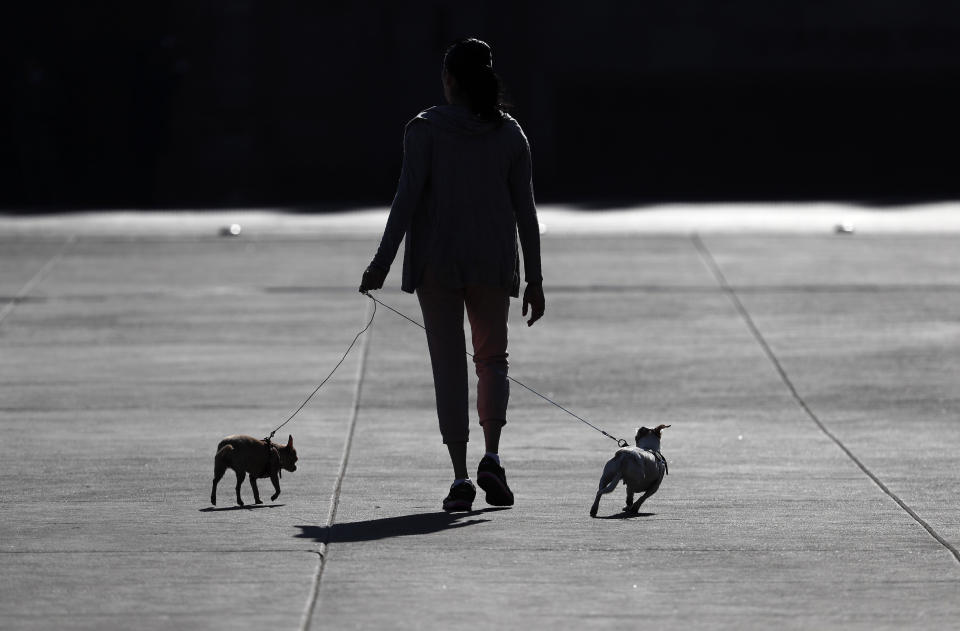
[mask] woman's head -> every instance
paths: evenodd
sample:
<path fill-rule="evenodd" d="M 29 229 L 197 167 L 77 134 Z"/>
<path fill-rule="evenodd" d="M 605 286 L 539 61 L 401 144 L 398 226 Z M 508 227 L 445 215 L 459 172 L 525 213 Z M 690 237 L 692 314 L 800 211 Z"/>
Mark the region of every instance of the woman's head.
<path fill-rule="evenodd" d="M 443 62 L 443 74 L 445 93 L 448 101 L 461 103 L 483 118 L 501 118 L 504 105 L 502 100 L 503 92 L 501 81 L 492 69 L 492 51 L 486 43 L 474 38 L 457 41 L 446 50 Z"/>

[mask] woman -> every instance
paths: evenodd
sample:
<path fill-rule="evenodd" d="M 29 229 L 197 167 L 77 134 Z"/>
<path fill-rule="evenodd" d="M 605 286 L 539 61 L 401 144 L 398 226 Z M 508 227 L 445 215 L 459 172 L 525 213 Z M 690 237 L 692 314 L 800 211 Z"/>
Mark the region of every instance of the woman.
<path fill-rule="evenodd" d="M 487 451 L 478 467 L 477 482 L 486 492 L 486 502 L 496 506 L 511 506 L 514 500 L 498 455 L 501 430 L 505 423 L 510 384 L 507 379 L 507 323 L 510 296 L 519 296 L 520 276 L 517 235 L 522 245 L 526 285 L 523 297 L 523 316 L 530 310 L 529 326 L 542 317 L 545 308 L 540 261 L 538 222 L 533 198 L 529 144 L 517 121 L 502 111 L 502 86 L 492 67 L 492 53 L 486 42 L 468 38 L 452 45 L 444 55 L 442 78 L 447 105 L 429 108 L 410 121 L 405 128 L 403 162 L 398 187 L 378 250 L 363 276 L 360 292 L 381 288 L 402 239 L 406 239 L 401 289 L 417 294 L 426 328 L 434 380 L 439 426 L 453 465 L 455 480 L 442 504 L 445 511 L 471 510 L 476 491 L 467 471 L 466 458 L 469 434 L 467 373 L 463 327 L 464 306 L 471 325 L 475 368 L 478 376 L 477 409 Z"/>

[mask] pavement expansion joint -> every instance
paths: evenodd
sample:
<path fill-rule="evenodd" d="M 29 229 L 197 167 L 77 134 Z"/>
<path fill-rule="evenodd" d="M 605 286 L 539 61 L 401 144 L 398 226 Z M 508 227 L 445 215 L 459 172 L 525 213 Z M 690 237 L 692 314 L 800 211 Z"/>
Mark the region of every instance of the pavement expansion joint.
<path fill-rule="evenodd" d="M 356 383 L 346 437 L 339 467 L 329 505 L 328 513 L 324 524 L 327 534 L 334 523 L 343 481 L 348 463 L 357 421 L 361 394 L 372 333 L 372 329 L 368 329 L 363 337 L 361 345 L 355 382 Z M 300 629 L 305 630 L 309 628 L 319 595 L 320 583 L 328 556 L 328 541 L 323 541 L 316 552 L 319 558 L 301 620 Z M 373 311 L 376 305 L 370 300 L 367 307 L 363 322 L 372 322 Z"/>
<path fill-rule="evenodd" d="M 58 250 L 21 288 L 7 303 L 0 308 L 0 326 L 7 316 L 14 310 L 15 306 L 26 300 L 31 292 L 46 278 L 49 273 L 62 259 L 75 242 L 75 236 L 70 236 L 65 239 Z"/>
<path fill-rule="evenodd" d="M 922 527 L 960 563 L 960 551 L 948 541 L 888 487 L 829 429 L 804 400 L 756 324 L 735 290 L 729 283 L 722 270 L 710 251 L 697 233 L 693 233 L 690 238 L 701 259 L 714 276 L 721 290 L 726 294 L 757 342 L 776 370 L 781 380 L 804 413 L 815 423 L 822 433 L 838 446 L 851 461 L 883 492 Z"/>

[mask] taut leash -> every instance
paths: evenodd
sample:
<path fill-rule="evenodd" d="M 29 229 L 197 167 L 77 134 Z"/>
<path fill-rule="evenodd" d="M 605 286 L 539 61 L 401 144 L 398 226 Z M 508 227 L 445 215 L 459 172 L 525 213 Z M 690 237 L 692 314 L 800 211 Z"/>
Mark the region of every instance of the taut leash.
<path fill-rule="evenodd" d="M 563 411 L 569 415 L 618 443 L 618 446 L 623 447 L 629 446 L 626 440 L 615 437 L 581 417 L 571 411 L 553 400 L 509 375 L 504 375 L 508 379 Z M 389 310 L 425 331 L 429 335 L 435 335 L 422 324 L 379 300 L 368 292 L 362 292 L 371 300 Z M 465 351 L 466 355 L 472 359 L 474 355 L 468 351 Z"/>

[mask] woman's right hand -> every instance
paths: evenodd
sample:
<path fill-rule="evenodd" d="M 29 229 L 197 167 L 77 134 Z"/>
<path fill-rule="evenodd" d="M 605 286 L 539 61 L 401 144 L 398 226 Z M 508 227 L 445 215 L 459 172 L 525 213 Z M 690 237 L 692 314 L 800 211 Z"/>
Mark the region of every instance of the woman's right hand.
<path fill-rule="evenodd" d="M 367 293 L 368 291 L 382 289 L 387 273 L 387 271 L 373 265 L 369 265 L 363 274 L 359 290 L 360 293 Z"/>
<path fill-rule="evenodd" d="M 531 312 L 531 316 L 527 323 L 530 327 L 544 315 L 545 309 L 545 299 L 542 284 L 538 283 L 527 283 L 523 296 L 522 315 L 526 317 L 529 307 Z"/>

